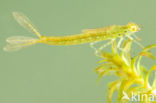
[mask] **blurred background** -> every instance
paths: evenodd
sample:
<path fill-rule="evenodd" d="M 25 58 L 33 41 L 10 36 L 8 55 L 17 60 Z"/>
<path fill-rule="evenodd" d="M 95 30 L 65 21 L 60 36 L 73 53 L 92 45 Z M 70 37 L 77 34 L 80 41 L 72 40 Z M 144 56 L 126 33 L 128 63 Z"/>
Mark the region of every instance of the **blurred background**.
<path fill-rule="evenodd" d="M 156 43 L 156 24 L 156 5 L 155 7 L 156 1 L 154 0 L 0 0 L 0 61 L 0 103 L 106 103 L 107 97 L 106 98 L 107 83 L 115 79 L 114 77 L 103 77 L 98 85 L 97 82 L 97 76 L 93 69 L 97 66 L 96 62 L 101 59 L 95 56 L 94 55 L 94 51 L 90 48 L 88 44 L 73 46 L 56 46 L 40 44 L 28 47 L 16 52 L 7 52 L 3 51 L 3 47 L 6 45 L 5 38 L 12 36 L 23 36 L 36 37 L 35 35 L 26 30 L 17 23 L 14 19 L 12 15 L 12 11 L 18 11 L 23 13 L 28 16 L 33 23 L 38 29 L 42 35 L 56 36 L 60 36 L 80 33 L 84 29 L 101 27 L 115 24 L 120 25 L 126 25 L 127 23 L 132 21 L 136 23 L 141 25 L 142 29 L 136 35 L 142 39 L 141 43 L 145 45 Z M 141 62 L 143 62 L 149 68 L 154 62 L 148 59 Z M 134 56 L 140 49 L 135 43 L 132 51 Z M 116 93 L 113 97 L 113 103 L 116 103 Z M 108 51 L 108 48 L 104 49 Z"/>

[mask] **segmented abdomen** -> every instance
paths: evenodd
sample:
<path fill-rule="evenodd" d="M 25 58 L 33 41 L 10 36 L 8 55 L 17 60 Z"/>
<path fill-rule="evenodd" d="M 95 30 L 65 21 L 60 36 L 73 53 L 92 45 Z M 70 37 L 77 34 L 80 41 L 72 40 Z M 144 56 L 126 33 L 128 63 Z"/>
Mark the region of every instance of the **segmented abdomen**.
<path fill-rule="evenodd" d="M 61 37 L 63 36 L 59 37 L 46 37 L 46 41 L 44 43 L 48 44 L 57 45 L 71 45 L 82 44 L 86 43 L 99 41 L 106 40 L 111 38 L 111 35 L 104 33 L 106 34 L 102 33 L 100 34 L 78 34 L 69 36 L 65 36 Z"/>
<path fill-rule="evenodd" d="M 116 38 L 123 35 L 127 29 L 127 28 L 124 27 L 126 26 L 112 26 L 108 28 L 98 29 L 93 30 L 95 29 L 93 29 L 86 32 L 86 31 L 81 34 L 77 34 L 68 36 L 62 36 L 58 37 L 56 36 L 48 37 L 44 37 L 45 41 L 44 39 L 43 43 L 54 45 L 71 45 L 82 44 L 86 43 L 99 41 L 111 39 Z"/>

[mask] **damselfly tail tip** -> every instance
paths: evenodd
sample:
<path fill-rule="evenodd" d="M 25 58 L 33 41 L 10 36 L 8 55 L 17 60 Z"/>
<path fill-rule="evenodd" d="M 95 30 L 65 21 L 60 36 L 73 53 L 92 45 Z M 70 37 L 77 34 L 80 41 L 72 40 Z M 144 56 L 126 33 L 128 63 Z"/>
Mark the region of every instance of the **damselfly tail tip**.
<path fill-rule="evenodd" d="M 17 16 L 18 14 L 19 13 L 15 11 L 13 12 L 12 13 L 13 16 Z"/>
<path fill-rule="evenodd" d="M 4 47 L 4 51 L 16 51 L 22 48 L 35 44 L 40 42 L 40 40 L 34 38 L 21 36 L 12 36 L 14 37 L 10 37 L 6 39 L 6 40 L 8 44 Z"/>
<path fill-rule="evenodd" d="M 7 45 L 2 49 L 7 52 L 17 51 L 21 49 L 22 48 L 18 48 L 10 44 Z"/>

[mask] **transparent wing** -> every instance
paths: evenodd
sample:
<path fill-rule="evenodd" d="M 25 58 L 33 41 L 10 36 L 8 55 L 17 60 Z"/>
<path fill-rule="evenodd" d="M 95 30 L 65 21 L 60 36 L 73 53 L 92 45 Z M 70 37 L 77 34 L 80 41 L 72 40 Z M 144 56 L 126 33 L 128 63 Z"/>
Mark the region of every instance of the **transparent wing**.
<path fill-rule="evenodd" d="M 86 33 L 84 34 L 89 33 L 96 33 L 98 31 L 95 29 L 85 29 L 81 31 L 83 32 L 81 33 Z"/>
<path fill-rule="evenodd" d="M 13 36 L 15 37 L 11 37 L 6 40 L 8 43 L 4 48 L 5 51 L 16 51 L 27 46 L 37 43 L 36 41 L 39 40 L 34 38 L 21 36 L 22 37 L 18 36 Z"/>
<path fill-rule="evenodd" d="M 14 44 L 23 43 L 27 43 L 29 41 L 38 40 L 36 39 L 31 37 L 19 36 L 15 36 L 7 38 L 6 42 L 7 41 L 9 43 Z"/>
<path fill-rule="evenodd" d="M 38 31 L 33 25 L 28 18 L 21 13 L 17 12 L 13 12 L 13 15 L 15 19 L 16 19 L 18 23 L 29 30 L 34 33 L 39 37 L 41 37 L 40 33 Z"/>
<path fill-rule="evenodd" d="M 93 29 L 86 29 L 82 30 L 82 33 L 94 33 L 105 32 L 113 27 L 114 26 L 107 26 L 109 27 L 105 27 Z"/>

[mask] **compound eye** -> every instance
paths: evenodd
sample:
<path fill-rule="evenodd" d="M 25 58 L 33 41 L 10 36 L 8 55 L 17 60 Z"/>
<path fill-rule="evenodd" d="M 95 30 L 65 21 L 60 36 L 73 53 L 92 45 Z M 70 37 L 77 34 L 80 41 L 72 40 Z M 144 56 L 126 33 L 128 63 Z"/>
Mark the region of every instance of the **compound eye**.
<path fill-rule="evenodd" d="M 137 26 L 132 26 L 131 29 L 134 33 L 135 32 L 137 28 L 135 27 Z"/>

